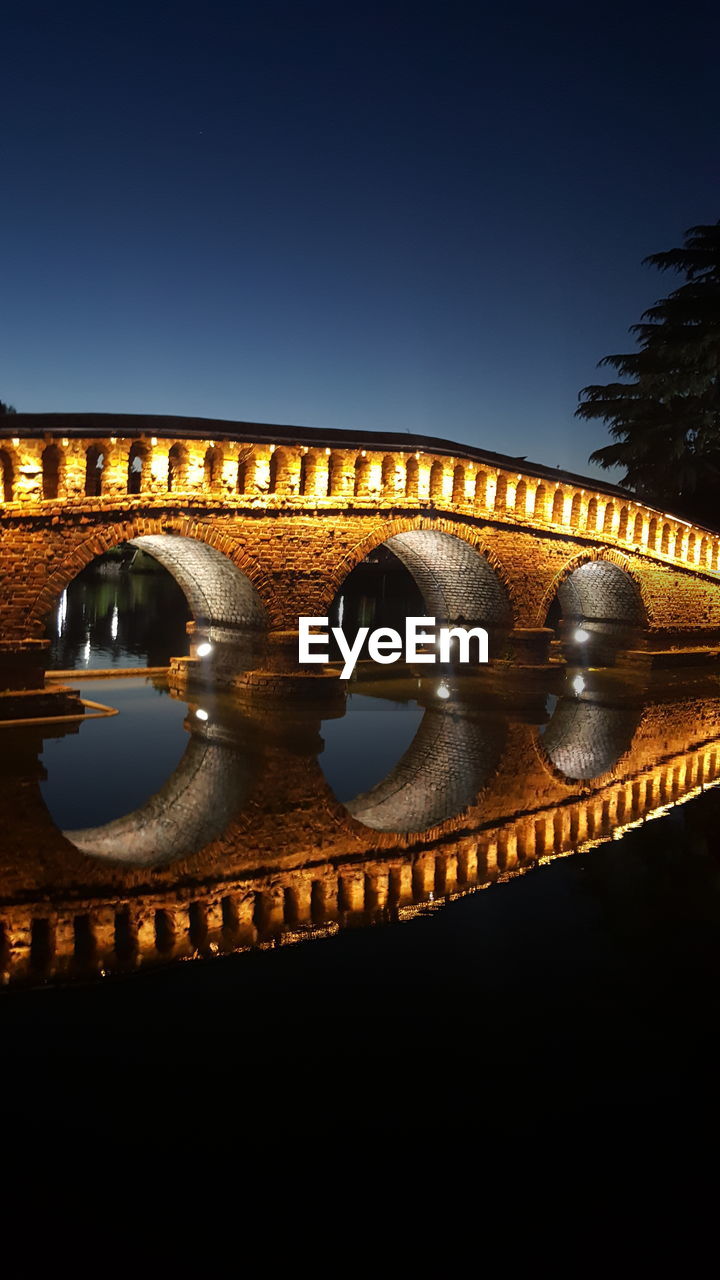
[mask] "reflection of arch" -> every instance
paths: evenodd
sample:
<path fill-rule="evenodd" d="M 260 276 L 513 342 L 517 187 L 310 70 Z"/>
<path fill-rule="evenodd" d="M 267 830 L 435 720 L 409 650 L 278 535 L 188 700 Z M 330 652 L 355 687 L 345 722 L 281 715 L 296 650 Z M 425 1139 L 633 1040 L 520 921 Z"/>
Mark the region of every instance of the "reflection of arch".
<path fill-rule="evenodd" d="M 561 698 L 541 737 L 543 751 L 553 767 L 564 779 L 590 781 L 609 771 L 630 747 L 639 721 L 640 710 L 631 706 L 611 707 L 573 698 Z"/>
<path fill-rule="evenodd" d="M 347 810 L 357 821 L 374 830 L 400 833 L 425 831 L 452 818 L 473 802 L 499 764 L 505 732 L 497 723 L 475 721 L 456 714 L 449 711 L 426 711 L 417 733 L 408 750 L 388 776 L 375 787 L 346 805 Z"/>
<path fill-rule="evenodd" d="M 165 864 L 198 851 L 221 835 L 246 800 L 252 782 L 251 757 L 223 741 L 193 734 L 178 767 L 161 789 L 136 811 L 99 827 L 64 832 L 65 837 L 87 856 L 139 866 L 155 866 Z"/>

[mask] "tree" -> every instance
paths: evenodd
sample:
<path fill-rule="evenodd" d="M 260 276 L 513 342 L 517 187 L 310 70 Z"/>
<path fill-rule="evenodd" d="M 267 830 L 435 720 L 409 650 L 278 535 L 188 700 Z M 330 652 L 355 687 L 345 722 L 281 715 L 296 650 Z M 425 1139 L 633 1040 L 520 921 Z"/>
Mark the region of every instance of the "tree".
<path fill-rule="evenodd" d="M 8 414 L 15 414 L 16 410 L 13 406 L 0 401 L 0 416 Z"/>
<path fill-rule="evenodd" d="M 663 271 L 673 270 L 685 276 L 685 283 L 644 312 L 642 322 L 629 329 L 636 336 L 639 349 L 631 354 L 605 356 L 599 366 L 612 366 L 626 381 L 583 387 L 577 416 L 587 420 L 604 419 L 615 442 L 593 452 L 589 459 L 605 468 L 620 466 L 626 471 L 621 483 L 647 502 L 706 523 L 717 524 L 720 470 L 720 220 L 716 224 L 695 226 L 686 231 L 684 247 L 650 255 L 643 261 Z"/>

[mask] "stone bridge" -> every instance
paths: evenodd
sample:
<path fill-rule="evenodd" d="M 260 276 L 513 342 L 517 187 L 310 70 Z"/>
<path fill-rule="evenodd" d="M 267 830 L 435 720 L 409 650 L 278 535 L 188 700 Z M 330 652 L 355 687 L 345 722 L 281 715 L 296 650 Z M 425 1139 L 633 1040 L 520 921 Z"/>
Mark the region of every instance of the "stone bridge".
<path fill-rule="evenodd" d="M 94 558 L 126 541 L 145 548 L 171 571 L 185 591 L 200 636 L 214 636 L 220 650 L 245 643 L 256 656 L 260 640 L 267 670 L 292 668 L 299 615 L 326 616 L 349 573 L 379 546 L 389 547 L 416 580 L 429 614 L 441 621 L 483 624 L 491 635 L 491 656 L 527 665 L 545 661 L 553 634 L 547 619 L 552 605 L 567 624 L 625 635 L 630 650 L 713 649 L 720 641 L 720 536 L 637 502 L 623 489 L 516 459 L 425 437 L 354 433 L 198 419 L 104 415 L 22 414 L 5 419 L 0 430 L 0 659 L 3 688 L 39 688 L 43 681 L 46 621 L 67 585 Z"/>
<path fill-rule="evenodd" d="M 569 853 L 582 852 L 720 783 L 720 700 L 712 688 L 669 700 L 622 706 L 561 697 L 549 721 L 539 729 L 536 714 L 519 713 L 497 734 L 491 718 L 478 722 L 460 704 L 443 711 L 429 704 L 413 744 L 389 778 L 345 807 L 337 802 L 322 774 L 318 725 L 312 721 L 289 732 L 286 718 L 274 725 L 264 704 L 256 706 L 244 729 L 200 726 L 192 715 L 188 750 L 172 778 L 143 809 L 99 830 L 62 833 L 53 822 L 40 795 L 42 728 L 14 731 L 9 767 L 0 780 L 4 820 L 0 849 L 0 970 L 8 982 L 61 980 L 323 936 L 347 925 L 411 918 L 415 913 Z M 441 781 L 435 800 L 428 800 L 427 750 L 432 740 Z M 162 829 L 179 801 L 184 819 Z"/>

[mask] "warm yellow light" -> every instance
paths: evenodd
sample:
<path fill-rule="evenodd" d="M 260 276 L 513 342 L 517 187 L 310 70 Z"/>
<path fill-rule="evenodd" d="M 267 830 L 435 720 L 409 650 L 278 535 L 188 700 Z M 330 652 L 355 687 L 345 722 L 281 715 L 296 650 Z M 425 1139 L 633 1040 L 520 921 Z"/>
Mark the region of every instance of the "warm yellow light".
<path fill-rule="evenodd" d="M 152 437 L 151 440 L 151 444 L 153 447 L 157 445 L 158 441 L 156 437 Z"/>

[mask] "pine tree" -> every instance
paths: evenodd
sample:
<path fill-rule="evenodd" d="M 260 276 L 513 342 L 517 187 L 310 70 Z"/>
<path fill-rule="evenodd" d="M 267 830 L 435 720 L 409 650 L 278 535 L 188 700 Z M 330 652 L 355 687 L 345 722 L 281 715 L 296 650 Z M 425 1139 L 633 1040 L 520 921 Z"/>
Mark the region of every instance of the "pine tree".
<path fill-rule="evenodd" d="M 681 286 L 647 310 L 630 332 L 636 335 L 639 349 L 631 354 L 606 356 L 599 365 L 613 367 L 626 381 L 584 387 L 576 415 L 587 420 L 603 419 L 616 442 L 595 451 L 589 459 L 606 468 L 620 465 L 626 471 L 621 483 L 649 502 L 712 525 L 720 521 L 720 267 L 720 223 L 697 226 L 686 231 L 684 247 L 651 255 L 643 261 L 663 271 L 677 271 L 686 277 Z"/>

